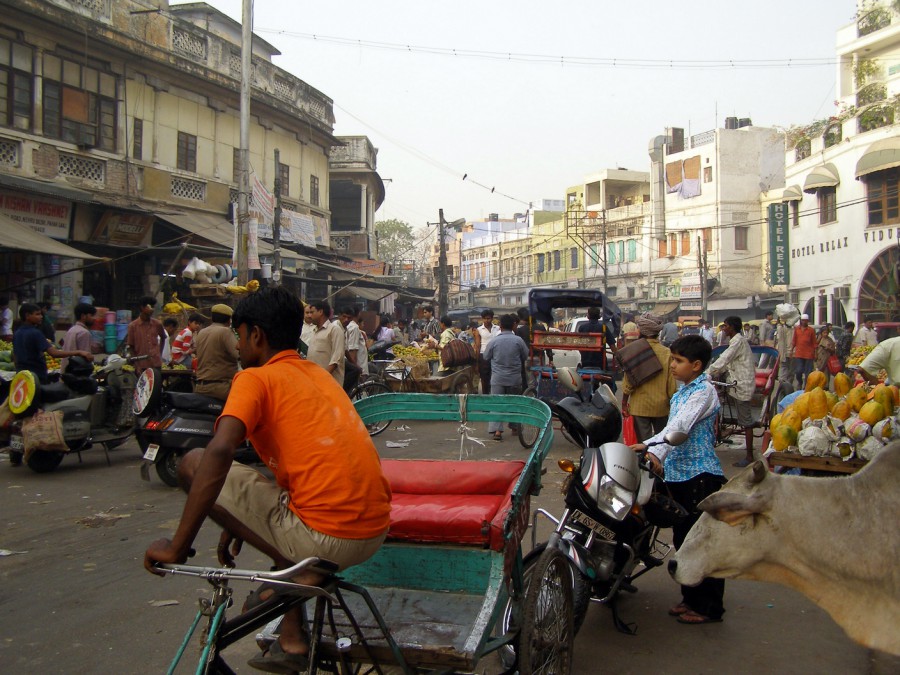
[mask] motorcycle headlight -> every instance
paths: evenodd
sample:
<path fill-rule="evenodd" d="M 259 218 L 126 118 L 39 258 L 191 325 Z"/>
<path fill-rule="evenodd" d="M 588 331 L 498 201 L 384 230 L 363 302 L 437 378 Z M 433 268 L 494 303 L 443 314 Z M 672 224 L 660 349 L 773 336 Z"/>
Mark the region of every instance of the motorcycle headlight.
<path fill-rule="evenodd" d="M 631 492 L 627 490 L 620 485 L 608 475 L 603 475 L 600 481 L 597 497 L 598 507 L 603 511 L 617 520 L 622 520 L 631 508 L 633 496 Z"/>

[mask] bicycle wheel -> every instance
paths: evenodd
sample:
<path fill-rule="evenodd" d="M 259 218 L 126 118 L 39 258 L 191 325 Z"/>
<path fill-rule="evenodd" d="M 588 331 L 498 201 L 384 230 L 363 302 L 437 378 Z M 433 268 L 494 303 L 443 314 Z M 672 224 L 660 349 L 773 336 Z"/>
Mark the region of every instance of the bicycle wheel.
<path fill-rule="evenodd" d="M 521 445 L 526 449 L 531 449 L 537 441 L 540 431 L 540 427 L 524 424 L 520 424 L 518 439 Z M 526 397 L 537 398 L 537 394 L 535 385 L 530 385 L 522 394 Z"/>
<path fill-rule="evenodd" d="M 387 393 L 391 393 L 391 389 L 385 384 L 377 381 L 369 381 L 357 386 L 350 394 L 351 401 L 355 401 L 375 395 Z M 370 436 L 375 436 L 383 432 L 390 424 L 392 420 L 382 420 L 368 425 L 367 428 Z"/>
<path fill-rule="evenodd" d="M 533 569 L 524 600 L 523 623 L 518 642 L 519 675 L 567 675 L 571 672 L 574 632 L 572 566 L 566 557 L 556 548 L 547 548 L 541 555 Z"/>

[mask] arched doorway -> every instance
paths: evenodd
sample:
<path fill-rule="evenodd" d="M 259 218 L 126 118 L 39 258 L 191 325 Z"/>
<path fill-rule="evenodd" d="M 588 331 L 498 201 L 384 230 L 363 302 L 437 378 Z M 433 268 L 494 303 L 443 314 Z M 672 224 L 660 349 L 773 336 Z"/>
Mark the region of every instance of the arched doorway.
<path fill-rule="evenodd" d="M 895 246 L 881 252 L 871 263 L 862 277 L 859 288 L 857 325 L 861 325 L 867 316 L 871 316 L 874 320 L 891 321 L 900 319 L 900 298 L 897 293 L 900 288 L 898 281 L 898 263 L 900 263 L 900 248 Z"/>

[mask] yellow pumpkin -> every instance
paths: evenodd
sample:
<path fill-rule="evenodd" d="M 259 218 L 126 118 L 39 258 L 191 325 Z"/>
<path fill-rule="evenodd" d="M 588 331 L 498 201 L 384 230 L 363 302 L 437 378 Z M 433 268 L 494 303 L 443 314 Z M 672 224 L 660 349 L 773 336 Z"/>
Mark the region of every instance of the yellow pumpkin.
<path fill-rule="evenodd" d="M 849 392 L 846 397 L 846 400 L 850 405 L 854 412 L 859 412 L 860 410 L 866 402 L 866 396 L 867 394 L 865 388 L 861 387 L 856 387 Z"/>
<path fill-rule="evenodd" d="M 849 377 L 844 373 L 839 373 L 834 376 L 834 392 L 840 397 L 845 397 L 852 387 L 852 383 Z"/>
<path fill-rule="evenodd" d="M 788 406 L 782 414 L 778 428 L 780 429 L 786 426 L 792 428 L 797 434 L 801 430 L 803 419 L 793 405 Z"/>
<path fill-rule="evenodd" d="M 814 420 L 822 419 L 828 414 L 828 402 L 824 390 L 820 387 L 816 387 L 806 394 L 808 398 L 808 417 Z"/>
<path fill-rule="evenodd" d="M 776 430 L 772 432 L 772 441 L 774 449 L 780 452 L 786 450 L 788 447 L 797 445 L 797 440 L 798 436 L 797 431 L 787 425 L 782 425 Z"/>
<path fill-rule="evenodd" d="M 806 392 L 797 397 L 791 404 L 799 415 L 802 420 L 809 417 L 809 392 Z"/>
<path fill-rule="evenodd" d="M 817 387 L 825 387 L 827 383 L 827 377 L 825 373 L 815 369 L 807 378 L 805 387 L 805 391 L 809 392 L 810 391 Z"/>
<path fill-rule="evenodd" d="M 832 416 L 843 421 L 849 418 L 853 411 L 849 403 L 844 400 L 842 400 L 836 403 L 831 412 Z"/>
<path fill-rule="evenodd" d="M 859 418 L 863 421 L 873 427 L 875 424 L 886 416 L 884 408 L 880 402 L 874 400 L 865 403 L 859 412 Z"/>

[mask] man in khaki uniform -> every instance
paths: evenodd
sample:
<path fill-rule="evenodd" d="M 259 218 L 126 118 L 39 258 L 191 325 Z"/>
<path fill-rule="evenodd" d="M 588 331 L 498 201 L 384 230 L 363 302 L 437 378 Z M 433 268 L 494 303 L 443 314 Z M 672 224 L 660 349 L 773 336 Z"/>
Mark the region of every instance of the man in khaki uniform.
<path fill-rule="evenodd" d="M 661 365 L 663 369 L 650 379 L 642 383 L 637 387 L 633 387 L 629 381 L 627 374 L 623 377 L 622 387 L 623 393 L 623 412 L 633 416 L 637 442 L 642 443 L 664 429 L 668 419 L 671 398 L 677 389 L 677 385 L 670 367 L 672 353 L 658 341 L 658 336 L 663 325 L 660 318 L 649 313 L 644 313 L 635 319 L 641 337 L 646 339 Z"/>
<path fill-rule="evenodd" d="M 193 392 L 224 400 L 227 399 L 233 377 L 239 371 L 239 356 L 237 348 L 237 340 L 231 327 L 232 308 L 224 304 L 216 304 L 211 309 L 211 324 L 197 333 L 194 342 L 197 361 L 196 383 Z"/>

